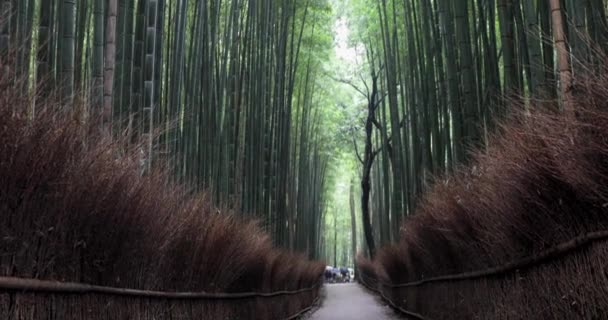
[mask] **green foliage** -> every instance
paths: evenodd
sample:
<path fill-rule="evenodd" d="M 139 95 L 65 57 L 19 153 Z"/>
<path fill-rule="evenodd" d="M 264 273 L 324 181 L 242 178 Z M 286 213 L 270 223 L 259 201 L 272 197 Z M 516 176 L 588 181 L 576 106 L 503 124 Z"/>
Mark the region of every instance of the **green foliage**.
<path fill-rule="evenodd" d="M 449 1 L 417 0 L 333 0 L 337 18 L 345 20 L 351 32 L 349 44 L 365 53 L 360 60 L 345 66 L 340 60 L 333 76 L 348 84 L 339 93 L 346 110 L 341 118 L 348 129 L 339 131 L 352 131 L 349 138 L 359 143 L 362 136 L 360 103 L 350 97 L 357 95 L 348 86 L 363 88 L 370 69 L 382 69 L 381 92 L 384 99 L 377 113 L 373 142 L 378 149 L 382 149 L 372 171 L 372 222 L 376 241 L 385 242 L 398 239 L 401 220 L 414 211 L 419 198 L 432 178 L 447 173 L 456 166 L 469 161 L 468 149 L 484 146 L 485 138 L 506 113 L 507 96 L 520 95 L 524 98 L 555 98 L 560 85 L 555 80 L 560 74 L 555 69 L 555 49 L 552 43 L 553 32 L 548 1 L 462 0 Z M 577 66 L 577 61 L 588 63 L 599 60 L 587 47 L 580 37 L 587 33 L 593 42 L 603 44 L 606 33 L 606 1 L 565 1 L 565 8 L 570 23 L 562 27 L 571 40 L 569 48 L 575 73 L 585 74 L 584 67 Z M 384 228 L 387 220 L 391 228 Z"/>
<path fill-rule="evenodd" d="M 363 125 L 367 111 L 365 93 L 372 69 L 380 73 L 380 97 L 372 139 L 379 155 L 372 169 L 372 211 L 376 238 L 381 242 L 398 239 L 401 220 L 413 212 L 419 197 L 432 177 L 444 174 L 468 159 L 467 148 L 484 145 L 484 139 L 505 112 L 504 95 L 516 94 L 554 98 L 559 94 L 554 49 L 550 41 L 552 29 L 547 1 L 339 0 L 91 0 L 87 1 L 5 0 L 1 11 L 13 14 L 0 30 L 0 52 L 15 51 L 15 68 L 5 71 L 8 76 L 22 81 L 25 90 L 47 85 L 46 96 L 54 89 L 63 96 L 66 107 L 75 99 L 91 102 L 94 112 L 84 119 L 97 121 L 117 135 L 128 135 L 133 143 L 144 140 L 141 163 L 171 168 L 176 181 L 189 185 L 194 192 L 207 190 L 216 203 L 228 204 L 262 221 L 280 245 L 320 256 L 321 237 L 329 249 L 334 215 L 344 229 L 350 212 L 341 188 L 360 175 L 355 146 L 363 148 Z M 578 32 L 586 33 L 603 48 L 607 42 L 605 0 L 564 1 L 570 24 L 562 27 L 572 39 L 569 48 L 579 62 L 592 63 L 598 60 Z M 339 245 L 347 251 L 349 238 L 344 235 Z M 112 3 L 119 11 L 108 15 Z"/>

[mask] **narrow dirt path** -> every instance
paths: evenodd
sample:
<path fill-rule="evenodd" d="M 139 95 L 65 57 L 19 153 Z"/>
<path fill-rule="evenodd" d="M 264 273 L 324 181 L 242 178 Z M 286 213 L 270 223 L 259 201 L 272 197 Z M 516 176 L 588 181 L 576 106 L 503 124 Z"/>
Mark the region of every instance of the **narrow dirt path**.
<path fill-rule="evenodd" d="M 402 319 L 388 306 L 383 303 L 379 298 L 375 297 L 364 290 L 359 284 L 353 283 L 345 284 L 330 284 L 325 286 L 326 296 L 318 310 L 310 316 L 309 320 L 393 320 Z"/>

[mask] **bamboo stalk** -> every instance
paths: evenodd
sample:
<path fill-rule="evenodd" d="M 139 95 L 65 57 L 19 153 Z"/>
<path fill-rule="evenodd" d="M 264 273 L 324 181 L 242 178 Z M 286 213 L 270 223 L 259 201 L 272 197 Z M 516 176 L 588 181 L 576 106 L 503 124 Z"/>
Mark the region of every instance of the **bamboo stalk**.
<path fill-rule="evenodd" d="M 557 55 L 560 83 L 560 87 L 562 95 L 564 110 L 567 112 L 573 112 L 572 83 L 573 80 L 572 75 L 572 71 L 570 63 L 570 55 L 567 43 L 567 38 L 565 32 L 565 28 L 562 16 L 562 10 L 560 0 L 550 0 L 551 15 L 552 19 L 554 37 L 555 47 L 557 51 Z"/>

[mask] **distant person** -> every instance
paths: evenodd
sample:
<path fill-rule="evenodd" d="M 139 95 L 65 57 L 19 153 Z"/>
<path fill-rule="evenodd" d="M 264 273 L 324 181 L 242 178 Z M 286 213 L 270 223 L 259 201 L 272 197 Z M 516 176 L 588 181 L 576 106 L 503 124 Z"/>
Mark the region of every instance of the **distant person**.
<path fill-rule="evenodd" d="M 333 273 L 331 269 L 326 269 L 324 273 L 324 277 L 326 282 L 329 282 L 333 277 Z"/>
<path fill-rule="evenodd" d="M 350 282 L 350 277 L 349 270 L 345 267 L 341 267 L 340 269 L 340 273 L 342 277 L 344 283 L 345 282 Z"/>

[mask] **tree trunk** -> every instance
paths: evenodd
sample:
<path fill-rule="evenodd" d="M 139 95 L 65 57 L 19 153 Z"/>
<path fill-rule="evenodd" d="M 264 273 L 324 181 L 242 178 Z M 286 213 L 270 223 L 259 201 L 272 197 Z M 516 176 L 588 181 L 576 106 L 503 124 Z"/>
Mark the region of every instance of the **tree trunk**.
<path fill-rule="evenodd" d="M 508 95 L 519 91 L 520 88 L 516 54 L 515 42 L 514 13 L 512 0 L 500 0 L 498 3 L 498 8 L 500 24 L 500 29 L 502 37 L 502 45 L 504 68 L 504 93 Z"/>
<path fill-rule="evenodd" d="M 334 226 L 334 241 L 333 246 L 334 244 L 333 253 L 333 257 L 334 267 L 336 267 L 338 266 L 337 255 L 337 249 L 338 245 L 337 244 L 338 240 L 337 233 L 338 235 L 337 220 L 337 214 L 335 211 L 333 215 L 334 216 L 333 223 L 334 223 L 333 228 Z"/>
<path fill-rule="evenodd" d="M 375 255 L 376 248 L 371 221 L 370 210 L 370 197 L 372 185 L 371 180 L 371 171 L 377 152 L 373 152 L 373 143 L 372 141 L 373 129 L 375 118 L 375 112 L 378 106 L 377 98 L 378 92 L 378 86 L 377 84 L 378 76 L 373 69 L 372 72 L 372 91 L 370 96 L 368 97 L 367 118 L 365 125 L 365 145 L 364 156 L 362 160 L 363 164 L 363 170 L 361 184 L 361 200 L 363 227 L 366 241 L 368 248 L 369 257 L 373 259 Z"/>
<path fill-rule="evenodd" d="M 146 36 L 145 51 L 144 82 L 144 120 L 145 132 L 147 135 L 147 155 L 146 169 L 150 171 L 154 158 L 153 150 L 154 144 L 154 117 L 156 105 L 157 79 L 158 74 L 156 66 L 157 50 L 157 41 L 159 40 L 158 29 L 159 4 L 157 0 L 146 0 Z"/>
<path fill-rule="evenodd" d="M 543 65 L 542 61 L 541 36 L 541 31 L 538 16 L 538 7 L 536 1 L 526 1 L 523 6 L 526 23 L 528 50 L 528 54 L 530 59 L 531 83 L 529 83 L 530 91 L 533 94 L 539 94 L 544 96 L 544 93 L 539 91 L 544 81 L 544 75 L 542 67 Z"/>
<path fill-rule="evenodd" d="M 10 0 L 3 0 L 0 5 L 0 16 L 0 53 L 2 56 L 7 55 L 10 44 L 10 17 L 12 9 L 11 8 L 12 4 L 11 4 Z"/>
<path fill-rule="evenodd" d="M 352 253 L 353 257 L 355 257 L 357 253 L 357 244 L 356 211 L 355 205 L 354 188 L 354 181 L 351 181 L 351 183 L 349 191 L 349 200 L 351 219 L 351 237 Z"/>
<path fill-rule="evenodd" d="M 555 45 L 557 52 L 558 65 L 559 69 L 560 87 L 562 95 L 564 110 L 567 112 L 573 112 L 571 91 L 572 81 L 572 72 L 569 60 L 569 54 L 563 20 L 562 10 L 560 0 L 550 0 L 550 4 L 553 27 L 553 30 Z"/>
<path fill-rule="evenodd" d="M 104 94 L 103 80 L 104 74 L 104 14 L 104 0 L 95 0 L 93 14 L 94 24 L 92 70 L 92 75 L 91 98 L 93 114 L 96 115 L 102 115 Z"/>
<path fill-rule="evenodd" d="M 75 35 L 76 13 L 76 4 L 74 0 L 64 0 L 62 4 L 61 19 L 62 38 L 60 54 L 61 62 L 61 81 L 62 99 L 66 105 L 71 105 L 73 97 L 74 89 L 75 52 Z"/>
<path fill-rule="evenodd" d="M 111 121 L 114 85 L 115 60 L 116 48 L 117 15 L 118 4 L 116 0 L 108 0 L 107 14 L 105 47 L 104 80 L 104 96 L 102 116 L 102 125 L 104 130 L 111 130 Z"/>

